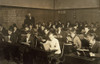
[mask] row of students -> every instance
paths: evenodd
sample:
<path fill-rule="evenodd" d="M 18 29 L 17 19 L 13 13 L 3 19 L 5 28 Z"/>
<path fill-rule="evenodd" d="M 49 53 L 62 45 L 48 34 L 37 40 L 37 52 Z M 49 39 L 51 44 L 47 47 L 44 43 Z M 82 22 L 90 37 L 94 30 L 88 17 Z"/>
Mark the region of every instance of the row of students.
<path fill-rule="evenodd" d="M 77 33 L 78 28 L 77 29 L 72 26 L 72 27 L 67 28 L 67 30 L 64 30 L 63 27 L 61 26 L 61 23 L 58 23 L 59 26 L 58 27 L 55 27 L 55 24 L 52 25 L 52 27 L 49 27 L 44 25 L 39 25 L 39 24 L 36 24 L 36 27 L 33 27 L 33 25 L 30 24 L 29 26 L 26 26 L 23 28 L 19 30 L 16 25 L 15 26 L 14 25 L 12 27 L 10 27 L 10 29 L 8 31 L 4 29 L 3 27 L 1 27 L 1 31 L 5 31 L 1 33 L 6 33 L 2 35 L 9 36 L 9 38 L 8 37 L 5 37 L 5 42 L 7 39 L 9 39 L 8 41 L 10 42 L 9 40 L 10 40 L 9 38 L 11 38 L 13 40 L 14 43 L 18 41 L 20 41 L 18 39 L 20 39 L 19 36 L 23 35 L 26 32 L 26 33 L 29 33 L 32 34 L 33 37 L 35 35 L 36 36 L 42 37 L 40 38 L 42 40 L 47 38 L 47 34 L 48 34 L 48 32 L 53 32 L 55 36 L 57 38 L 59 39 L 59 38 L 62 38 L 62 41 L 66 42 L 67 38 L 65 37 L 70 36 L 74 42 L 74 43 L 76 45 L 77 48 L 82 48 L 82 44 L 85 44 L 81 42 L 82 39 L 84 39 L 84 36 L 87 35 L 89 33 L 88 29 L 89 30 L 89 28 L 85 27 L 84 30 L 82 30 L 83 33 L 81 33 L 82 37 L 79 37 L 80 36 L 80 34 L 79 35 Z M 94 34 L 96 35 L 96 37 L 100 37 L 94 32 Z M 96 31 L 96 28 L 93 30 Z M 90 32 L 91 34 L 92 32 Z M 84 32 L 86 32 L 84 33 Z M 20 34 L 22 34 L 20 35 Z M 11 35 L 9 36 L 9 35 Z M 78 36 L 76 37 L 76 36 Z M 74 40 L 74 39 L 76 39 Z M 75 40 L 77 40 L 75 41 Z M 51 24 L 50 24 L 51 25 Z M 13 27 L 13 28 L 12 28 Z M 11 37 L 10 37 L 11 36 Z M 83 37 L 83 38 L 82 37 Z M 82 38 L 82 39 L 81 38 Z M 98 38 L 99 39 L 99 38 Z M 76 42 L 77 41 L 77 42 Z"/>
<path fill-rule="evenodd" d="M 13 24 L 7 31 L 1 24 L 0 27 L 0 33 L 1 37 L 0 35 L 1 39 L 0 37 L 1 42 L 6 42 L 11 44 L 15 44 L 16 45 L 18 43 L 23 44 L 29 46 L 33 48 L 36 48 L 43 49 L 43 45 L 42 47 L 43 44 L 45 49 L 45 47 L 48 48 L 45 46 L 50 46 L 48 47 L 50 51 L 51 50 L 55 50 L 57 47 L 57 50 L 55 53 L 55 55 L 57 51 L 59 52 L 60 55 L 61 53 L 61 46 L 62 44 L 72 42 L 70 43 L 74 45 L 72 46 L 76 49 L 80 49 L 83 48 L 83 44 L 84 44 L 82 40 L 85 39 L 86 41 L 89 41 L 91 43 L 90 37 L 89 38 L 90 34 L 89 36 L 88 33 L 92 33 L 95 34 L 90 36 L 92 37 L 94 37 L 94 35 L 99 39 L 98 33 L 96 33 L 97 28 L 96 27 L 92 28 L 93 26 L 90 28 L 88 25 L 80 26 L 77 24 L 73 26 L 72 24 L 72 27 L 68 21 L 68 23 L 66 28 L 64 27 L 65 25 L 60 22 L 54 24 L 50 22 L 50 23 L 46 25 L 46 23 L 38 24 L 36 24 L 34 28 L 33 24 L 28 24 L 27 26 L 27 24 L 23 27 L 20 29 L 17 28 L 16 24 Z M 99 45 L 96 52 L 93 51 L 94 54 L 92 55 L 92 52 L 91 55 L 93 56 L 97 56 L 96 55 L 95 53 L 99 53 Z M 81 40 L 80 34 L 82 34 L 82 38 L 83 37 Z M 87 42 L 86 45 L 89 45 L 89 43 Z M 48 45 L 45 45 L 45 43 L 48 43 Z M 48 51 L 48 49 L 45 50 Z M 77 32 L 80 31 L 79 33 Z M 52 33 L 54 34 L 49 34 Z M 87 36 L 89 37 L 84 37 Z M 80 28 L 81 26 L 81 30 Z M 41 43 L 42 41 L 42 45 Z M 88 47 L 89 49 L 89 46 Z"/>

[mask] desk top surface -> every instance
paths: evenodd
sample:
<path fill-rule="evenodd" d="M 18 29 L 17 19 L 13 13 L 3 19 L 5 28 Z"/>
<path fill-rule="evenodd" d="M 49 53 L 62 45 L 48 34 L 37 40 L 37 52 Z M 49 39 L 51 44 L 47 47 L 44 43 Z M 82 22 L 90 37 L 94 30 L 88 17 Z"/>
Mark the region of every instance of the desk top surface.
<path fill-rule="evenodd" d="M 69 55 L 65 55 L 65 56 L 74 58 L 83 60 L 90 61 L 94 61 L 98 58 L 87 57 L 83 56 L 78 56 L 74 54 L 67 54 Z"/>

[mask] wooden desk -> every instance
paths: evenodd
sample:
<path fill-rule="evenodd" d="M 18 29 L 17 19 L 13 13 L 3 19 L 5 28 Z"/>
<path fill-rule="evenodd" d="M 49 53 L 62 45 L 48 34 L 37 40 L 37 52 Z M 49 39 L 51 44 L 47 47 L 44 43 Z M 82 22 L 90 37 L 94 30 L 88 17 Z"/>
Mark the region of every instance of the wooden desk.
<path fill-rule="evenodd" d="M 79 56 L 72 54 L 68 54 L 70 55 L 65 55 L 65 62 L 64 60 L 63 64 L 100 64 L 99 61 L 100 63 L 100 59 L 96 58 L 85 57 Z"/>

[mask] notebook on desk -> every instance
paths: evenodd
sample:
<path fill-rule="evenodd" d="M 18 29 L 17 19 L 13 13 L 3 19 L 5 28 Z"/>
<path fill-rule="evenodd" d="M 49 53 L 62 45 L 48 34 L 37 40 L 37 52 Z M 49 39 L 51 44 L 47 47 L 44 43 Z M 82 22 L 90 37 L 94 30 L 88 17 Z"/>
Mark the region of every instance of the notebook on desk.
<path fill-rule="evenodd" d="M 45 51 L 49 51 L 50 47 L 49 43 L 45 43 L 44 42 L 43 47 Z"/>
<path fill-rule="evenodd" d="M 77 54 L 80 56 L 90 57 L 90 53 L 89 55 L 90 51 L 87 49 L 77 49 Z"/>

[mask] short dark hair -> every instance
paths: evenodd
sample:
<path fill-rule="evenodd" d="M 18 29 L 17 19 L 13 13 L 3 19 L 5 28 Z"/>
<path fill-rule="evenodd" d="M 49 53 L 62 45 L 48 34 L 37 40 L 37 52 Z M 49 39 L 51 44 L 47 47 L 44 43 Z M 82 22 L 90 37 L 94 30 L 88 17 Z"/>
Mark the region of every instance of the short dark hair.
<path fill-rule="evenodd" d="M 48 36 L 51 34 L 55 35 L 51 32 L 50 33 L 49 31 Z"/>
<path fill-rule="evenodd" d="M 73 27 L 71 31 L 72 32 L 76 31 L 75 27 L 74 29 Z"/>
<path fill-rule="evenodd" d="M 87 36 L 95 37 L 93 38 L 96 39 L 96 34 L 94 33 L 88 33 Z"/>

